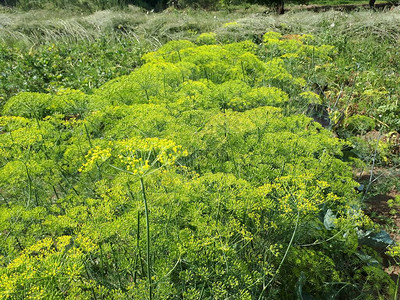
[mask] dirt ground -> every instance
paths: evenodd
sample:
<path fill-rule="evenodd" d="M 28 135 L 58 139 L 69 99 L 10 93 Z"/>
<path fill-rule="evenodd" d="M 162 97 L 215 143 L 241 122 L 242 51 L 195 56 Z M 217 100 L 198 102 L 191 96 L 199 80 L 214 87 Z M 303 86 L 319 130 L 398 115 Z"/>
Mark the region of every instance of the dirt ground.
<path fill-rule="evenodd" d="M 396 214 L 391 213 L 392 209 L 389 207 L 387 201 L 396 197 L 394 196 L 400 195 L 400 192 L 396 190 L 393 190 L 386 194 L 382 194 L 374 196 L 368 199 L 366 203 L 366 207 L 365 211 L 376 223 L 380 224 L 384 227 L 389 228 L 388 232 L 392 239 L 398 244 L 400 243 L 400 211 Z M 384 266 L 385 270 L 391 277 L 394 281 L 398 283 L 400 271 L 400 266 L 392 264 L 395 263 L 383 255 L 384 261 Z"/>

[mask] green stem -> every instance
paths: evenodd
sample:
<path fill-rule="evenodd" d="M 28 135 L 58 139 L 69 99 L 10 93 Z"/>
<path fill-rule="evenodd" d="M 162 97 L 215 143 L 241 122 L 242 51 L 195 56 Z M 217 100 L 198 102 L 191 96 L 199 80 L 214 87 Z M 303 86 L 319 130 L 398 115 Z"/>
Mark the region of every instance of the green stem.
<path fill-rule="evenodd" d="M 93 147 L 90 136 L 88 129 L 85 123 L 84 124 L 85 131 L 90 147 L 93 148 Z"/>
<path fill-rule="evenodd" d="M 244 67 L 243 60 L 241 63 L 241 67 L 243 79 L 244 82 L 246 82 L 246 73 Z"/>
<path fill-rule="evenodd" d="M 298 210 L 297 214 L 297 218 L 294 230 L 293 231 L 289 244 L 279 265 L 275 273 L 272 277 L 270 281 L 264 286 L 259 296 L 258 300 L 261 300 L 265 291 L 273 281 L 279 272 L 285 260 L 290 248 L 292 244 L 298 228 L 300 217 L 300 210 Z"/>
<path fill-rule="evenodd" d="M 89 131 L 85 123 L 84 124 L 85 131 L 90 147 L 93 148 L 93 146 L 90 136 Z M 98 175 L 101 180 L 102 177 L 102 173 L 99 165 L 98 162 L 95 162 L 98 172 Z"/>
<path fill-rule="evenodd" d="M 143 178 L 142 176 L 140 179 L 141 187 L 143 198 L 145 210 L 146 223 L 147 247 L 147 274 L 149 286 L 149 299 L 152 300 L 152 286 L 151 273 L 150 271 L 151 267 L 150 246 L 150 237 L 149 218 L 149 214 L 148 209 L 147 200 L 144 183 Z"/>
<path fill-rule="evenodd" d="M 29 207 L 31 201 L 32 187 L 32 178 L 30 174 L 29 170 L 26 164 L 24 163 L 26 171 L 28 182 L 28 200 L 27 207 Z M 39 206 L 37 195 L 36 193 L 35 195 L 35 201 L 36 207 Z"/>

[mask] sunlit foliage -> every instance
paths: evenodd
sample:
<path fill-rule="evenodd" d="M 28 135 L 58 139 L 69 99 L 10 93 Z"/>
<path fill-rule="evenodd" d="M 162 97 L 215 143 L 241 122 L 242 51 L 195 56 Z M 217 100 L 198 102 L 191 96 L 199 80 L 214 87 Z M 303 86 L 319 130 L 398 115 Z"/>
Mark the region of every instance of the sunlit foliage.
<path fill-rule="evenodd" d="M 317 298 L 371 296 L 383 297 L 391 293 L 393 286 L 379 267 L 366 266 L 358 254 L 357 230 L 374 227 L 360 209 L 350 166 L 341 160 L 343 147 L 347 145 L 310 118 L 300 114 L 288 114 L 306 105 L 320 103 L 319 96 L 306 88 L 304 76 L 309 64 L 323 67 L 333 62 L 334 47 L 313 45 L 311 36 L 283 37 L 275 33 L 267 33 L 260 47 L 250 41 L 220 45 L 214 43 L 215 35 L 200 35 L 197 45 L 188 41 L 174 41 L 143 57 L 145 64 L 130 74 L 110 81 L 89 95 L 75 90 L 61 90 L 54 94 L 22 93 L 12 98 L 5 104 L 0 123 L 0 235 L 0 295 L 5 298 L 22 299 L 190 299 L 293 299 L 302 291 Z M 366 276 L 382 279 L 373 285 L 365 285 Z M 142 198 L 149 207 L 149 222 Z"/>

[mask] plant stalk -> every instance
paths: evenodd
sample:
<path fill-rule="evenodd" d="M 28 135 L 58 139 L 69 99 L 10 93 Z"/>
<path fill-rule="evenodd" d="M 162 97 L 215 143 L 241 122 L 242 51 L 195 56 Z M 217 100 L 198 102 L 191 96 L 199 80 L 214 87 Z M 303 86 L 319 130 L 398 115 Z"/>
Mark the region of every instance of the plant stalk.
<path fill-rule="evenodd" d="M 141 189 L 144 203 L 145 213 L 146 222 L 146 226 L 147 252 L 147 273 L 149 288 L 149 299 L 152 300 L 152 290 L 151 269 L 150 245 L 150 237 L 149 218 L 149 214 L 148 209 L 147 200 L 144 183 L 143 178 L 144 177 L 140 177 Z"/>

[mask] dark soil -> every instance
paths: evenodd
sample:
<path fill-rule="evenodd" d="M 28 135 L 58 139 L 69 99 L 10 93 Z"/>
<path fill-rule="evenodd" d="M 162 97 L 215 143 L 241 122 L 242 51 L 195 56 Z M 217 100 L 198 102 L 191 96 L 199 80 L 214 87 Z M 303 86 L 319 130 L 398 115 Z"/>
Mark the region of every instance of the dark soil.
<path fill-rule="evenodd" d="M 365 210 L 366 214 L 370 216 L 373 221 L 386 227 L 388 225 L 393 229 L 388 232 L 392 239 L 398 244 L 400 243 L 400 211 L 396 215 L 389 212 L 393 209 L 388 206 L 387 201 L 395 198 L 395 196 L 400 194 L 397 190 L 392 190 L 390 193 L 377 195 L 370 198 L 368 200 L 366 203 L 367 206 Z M 400 267 L 390 260 L 390 258 L 383 254 L 385 272 L 389 274 L 392 279 L 395 283 L 399 283 Z"/>

